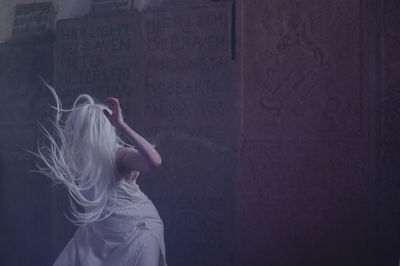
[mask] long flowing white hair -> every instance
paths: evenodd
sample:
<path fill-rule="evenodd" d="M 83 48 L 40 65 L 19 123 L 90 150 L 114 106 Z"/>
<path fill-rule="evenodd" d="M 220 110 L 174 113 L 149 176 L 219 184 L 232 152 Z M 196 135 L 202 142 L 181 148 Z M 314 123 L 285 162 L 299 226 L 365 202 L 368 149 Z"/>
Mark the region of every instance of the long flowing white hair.
<path fill-rule="evenodd" d="M 68 110 L 62 109 L 61 101 L 52 87 L 43 81 L 52 93 L 56 101 L 56 106 L 52 106 L 56 111 L 55 119 L 52 123 L 54 127 L 54 137 L 42 126 L 44 134 L 49 141 L 48 146 L 42 146 L 38 144 L 37 153 L 33 153 L 42 160 L 42 165 L 37 164 L 37 172 L 49 177 L 58 184 L 64 184 L 68 190 L 72 217 L 66 217 L 74 223 L 80 225 L 102 220 L 108 217 L 115 207 L 115 186 L 117 181 L 115 163 L 115 153 L 118 147 L 126 145 L 117 135 L 114 128 L 103 113 L 104 108 L 110 111 L 104 104 L 95 103 L 92 97 L 86 94 L 82 94 L 77 97 L 72 108 Z M 69 114 L 64 122 L 61 119 L 63 112 Z"/>

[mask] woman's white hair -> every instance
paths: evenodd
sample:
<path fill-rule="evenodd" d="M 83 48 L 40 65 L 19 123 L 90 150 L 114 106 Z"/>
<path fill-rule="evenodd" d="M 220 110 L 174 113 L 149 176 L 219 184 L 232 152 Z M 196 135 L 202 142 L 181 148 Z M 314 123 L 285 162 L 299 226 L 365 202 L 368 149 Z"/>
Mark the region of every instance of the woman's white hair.
<path fill-rule="evenodd" d="M 110 111 L 105 105 L 96 103 L 91 96 L 84 94 L 78 96 L 71 109 L 67 110 L 62 109 L 61 101 L 52 87 L 44 82 L 52 93 L 56 101 L 56 106 L 52 106 L 56 111 L 55 121 L 53 123 L 55 134 L 54 138 L 46 128 L 42 127 L 45 135 L 49 141 L 49 146 L 38 146 L 36 156 L 40 158 L 44 165 L 37 164 L 37 172 L 49 177 L 57 183 L 65 185 L 68 190 L 71 209 L 73 218 L 67 217 L 74 223 L 78 225 L 103 220 L 111 214 L 115 206 L 115 188 L 117 180 L 115 164 L 115 153 L 118 147 L 126 145 L 117 135 L 114 128 L 103 113 L 104 108 Z M 64 123 L 61 119 L 63 112 L 69 113 Z"/>

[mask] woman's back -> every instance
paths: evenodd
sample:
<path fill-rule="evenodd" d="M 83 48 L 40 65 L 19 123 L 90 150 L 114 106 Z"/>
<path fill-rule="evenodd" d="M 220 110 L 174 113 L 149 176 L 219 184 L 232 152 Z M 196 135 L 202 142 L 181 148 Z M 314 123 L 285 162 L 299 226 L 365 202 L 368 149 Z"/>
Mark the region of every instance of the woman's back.
<path fill-rule="evenodd" d="M 162 160 L 154 147 L 132 129 L 124 122 L 118 100 L 114 98 L 107 98 L 106 102 L 111 109 L 104 105 L 95 103 L 89 95 L 84 94 L 79 96 L 70 110 L 62 109 L 60 101 L 53 88 L 49 87 L 56 100 L 55 138 L 44 128 L 45 134 L 50 142 L 49 147 L 39 147 L 37 155 L 45 165 L 37 167 L 39 172 L 66 186 L 69 193 L 73 219 L 79 226 L 73 237 L 58 257 L 54 265 L 79 265 L 102 266 L 111 265 L 166 266 L 163 223 L 155 207 L 151 201 L 140 189 L 136 181 L 137 175 L 131 182 L 120 176 L 136 176 L 139 171 L 148 171 L 160 165 Z M 117 134 L 117 130 L 129 140 L 130 144 L 123 142 Z M 62 112 L 69 112 L 65 123 L 60 123 Z M 125 143 L 129 147 L 122 147 Z"/>

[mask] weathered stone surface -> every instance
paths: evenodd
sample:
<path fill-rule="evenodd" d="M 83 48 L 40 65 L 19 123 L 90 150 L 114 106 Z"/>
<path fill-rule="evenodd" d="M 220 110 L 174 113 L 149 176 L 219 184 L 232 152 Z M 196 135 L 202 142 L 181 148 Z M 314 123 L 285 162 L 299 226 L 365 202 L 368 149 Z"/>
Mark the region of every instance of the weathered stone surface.
<path fill-rule="evenodd" d="M 141 108 L 138 114 L 140 131 L 156 143 L 163 159 L 163 167 L 153 174 L 142 177 L 141 182 L 154 200 L 164 218 L 168 260 L 171 265 L 233 265 L 233 187 L 235 175 L 234 151 L 236 128 L 235 122 L 236 92 L 232 82 L 233 78 L 231 54 L 231 3 L 183 6 L 145 13 L 142 18 L 143 59 L 142 63 L 143 81 L 140 98 Z"/>
<path fill-rule="evenodd" d="M 378 200 L 379 211 L 378 226 L 378 237 L 379 259 L 382 265 L 397 265 L 399 258 L 400 234 L 400 230 L 399 226 L 400 222 L 400 118 L 399 113 L 400 89 L 400 22 L 399 18 L 400 6 L 399 1 L 385 0 L 381 2 L 380 16 L 382 19 L 380 24 L 381 28 L 381 47 L 382 51 L 381 72 L 381 102 L 380 131 L 381 133 L 379 141 L 380 146 L 379 163 L 380 171 L 379 175 Z"/>
<path fill-rule="evenodd" d="M 237 235 L 237 265 L 343 265 L 362 265 L 367 259 L 368 226 L 369 196 L 370 175 L 375 169 L 375 164 L 369 157 L 375 146 L 368 129 L 373 124 L 368 114 L 376 109 L 369 97 L 368 72 L 363 63 L 368 59 L 366 43 L 368 32 L 365 22 L 366 4 L 355 1 L 254 1 L 238 1 L 239 17 L 239 51 L 241 85 L 240 90 L 242 111 L 240 133 L 239 171 L 236 185 Z"/>
<path fill-rule="evenodd" d="M 118 10 L 126 10 L 130 8 L 131 2 L 132 0 L 92 0 L 92 10 L 95 12 L 100 12 Z"/>
<path fill-rule="evenodd" d="M 49 99 L 47 91 L 40 82 L 38 74 L 49 80 L 52 73 L 52 44 L 42 44 L 30 45 L 21 43 L 10 45 L 4 44 L 0 46 L 0 84 L 1 88 L 0 107 L 0 134 L 1 144 L 0 153 L 5 163 L 15 163 L 28 162 L 32 160 L 31 156 L 22 150 L 23 148 L 28 149 L 34 149 L 38 132 L 38 119 L 45 115 L 49 115 L 49 111 L 46 106 Z M 19 147 L 22 149 L 15 149 Z"/>
<path fill-rule="evenodd" d="M 37 74 L 41 75 L 47 80 L 51 81 L 53 60 L 53 44 L 48 42 L 32 44 L 0 44 L 0 51 L 0 186 L 0 264 L 5 265 L 47 265 L 52 262 L 49 256 L 51 231 L 49 230 L 51 223 L 51 194 L 50 183 L 48 179 L 31 172 L 37 160 L 24 150 L 36 150 L 40 127 L 38 122 L 46 124 L 46 117 L 50 115 L 48 105 L 51 96 L 43 86 Z"/>
<path fill-rule="evenodd" d="M 12 37 L 17 38 L 26 37 L 24 38 L 39 36 L 45 34 L 47 30 L 51 28 L 53 24 L 54 14 L 54 10 L 53 6 L 51 2 L 41 2 L 43 3 L 20 4 L 16 6 L 14 24 L 13 23 Z"/>

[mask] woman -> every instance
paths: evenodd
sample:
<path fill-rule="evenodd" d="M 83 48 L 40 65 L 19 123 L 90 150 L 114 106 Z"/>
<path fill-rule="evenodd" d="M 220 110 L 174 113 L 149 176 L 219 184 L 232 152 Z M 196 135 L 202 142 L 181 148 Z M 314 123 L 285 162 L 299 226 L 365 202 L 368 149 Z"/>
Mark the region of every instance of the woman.
<path fill-rule="evenodd" d="M 54 265 L 113 266 L 121 265 L 156 266 L 166 265 L 165 247 L 163 232 L 163 224 L 154 205 L 140 189 L 136 182 L 140 171 L 149 171 L 161 165 L 161 158 L 153 146 L 128 126 L 124 121 L 118 99 L 110 97 L 104 101 L 110 108 L 102 104 L 95 103 L 89 95 L 84 94 L 79 96 L 70 110 L 62 110 L 60 101 L 53 88 L 49 87 L 56 100 L 55 139 L 48 131 L 44 129 L 45 134 L 50 141 L 49 147 L 39 147 L 37 155 L 43 162 L 45 166 L 37 166 L 39 172 L 66 186 L 69 192 L 71 206 L 72 220 L 79 228 L 56 260 Z M 118 137 L 117 132 L 125 136 L 131 145 L 124 142 Z M 63 112 L 69 113 L 65 122 L 60 121 Z"/>

